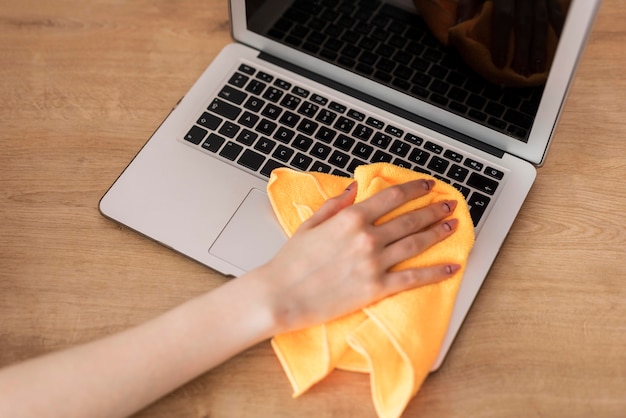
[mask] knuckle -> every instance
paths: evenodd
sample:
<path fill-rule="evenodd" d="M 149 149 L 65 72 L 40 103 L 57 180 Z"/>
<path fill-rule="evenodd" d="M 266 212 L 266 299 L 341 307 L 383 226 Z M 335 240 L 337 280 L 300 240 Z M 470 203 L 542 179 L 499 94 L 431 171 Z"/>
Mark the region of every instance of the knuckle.
<path fill-rule="evenodd" d="M 367 222 L 367 217 L 364 211 L 360 210 L 355 206 L 353 206 L 341 212 L 344 219 L 342 219 L 344 224 L 350 229 L 362 229 L 366 226 Z"/>
<path fill-rule="evenodd" d="M 357 237 L 357 247 L 364 253 L 369 256 L 375 254 L 378 248 L 378 240 L 376 236 L 372 232 L 368 231 L 362 231 Z"/>

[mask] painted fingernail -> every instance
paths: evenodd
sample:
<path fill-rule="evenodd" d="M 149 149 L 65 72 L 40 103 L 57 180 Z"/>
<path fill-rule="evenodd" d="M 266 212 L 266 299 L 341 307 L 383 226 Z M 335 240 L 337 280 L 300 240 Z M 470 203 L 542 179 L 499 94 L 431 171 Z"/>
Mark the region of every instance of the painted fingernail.
<path fill-rule="evenodd" d="M 456 219 L 452 219 L 443 223 L 442 226 L 444 229 L 445 230 L 449 232 L 455 229 L 458 224 L 458 220 Z"/>
<path fill-rule="evenodd" d="M 431 190 L 435 185 L 435 184 L 434 180 L 424 180 L 422 183 L 425 190 Z"/>
<path fill-rule="evenodd" d="M 355 181 L 354 181 L 348 185 L 344 191 L 344 192 L 348 192 L 350 191 L 356 186 L 357 182 Z"/>
<path fill-rule="evenodd" d="M 447 265 L 445 268 L 447 274 L 451 275 L 455 273 L 460 270 L 461 266 L 457 264 L 449 264 L 451 265 Z"/>
<path fill-rule="evenodd" d="M 457 204 L 457 202 L 455 201 L 446 201 L 448 202 L 443 202 L 443 208 L 446 213 L 451 213 L 455 208 Z"/>

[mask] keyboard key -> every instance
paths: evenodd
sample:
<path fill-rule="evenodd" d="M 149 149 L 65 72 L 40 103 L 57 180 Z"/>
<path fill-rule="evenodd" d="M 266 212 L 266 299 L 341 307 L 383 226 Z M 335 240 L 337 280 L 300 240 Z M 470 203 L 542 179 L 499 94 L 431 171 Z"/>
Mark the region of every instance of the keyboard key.
<path fill-rule="evenodd" d="M 449 165 L 449 161 L 446 160 L 442 158 L 435 156 L 434 156 L 428 164 L 427 168 L 441 174 L 445 173 L 445 171 Z"/>
<path fill-rule="evenodd" d="M 404 131 L 402 129 L 395 127 L 391 125 L 389 125 L 385 128 L 385 132 L 393 136 L 400 138 L 404 133 Z"/>
<path fill-rule="evenodd" d="M 431 154 L 423 150 L 415 148 L 410 154 L 408 158 L 411 161 L 422 166 L 425 165 L 428 160 Z"/>
<path fill-rule="evenodd" d="M 421 146 L 423 142 L 423 139 L 420 137 L 416 135 L 409 133 L 408 132 L 405 136 L 405 140 L 414 144 L 418 146 Z"/>
<path fill-rule="evenodd" d="M 347 169 L 350 173 L 354 173 L 355 169 L 359 166 L 362 165 L 367 164 L 367 163 L 358 159 L 354 158 L 350 163 L 347 168 Z"/>
<path fill-rule="evenodd" d="M 277 131 L 273 138 L 278 140 L 279 141 L 285 143 L 289 143 L 294 136 L 295 132 L 286 128 L 281 126 Z"/>
<path fill-rule="evenodd" d="M 334 126 L 337 129 L 345 133 L 349 133 L 351 131 L 355 124 L 355 122 L 342 116 L 341 118 L 340 116 Z"/>
<path fill-rule="evenodd" d="M 283 110 L 279 107 L 271 103 L 268 103 L 266 107 L 263 110 L 261 114 L 273 120 L 276 120 L 282 111 Z"/>
<path fill-rule="evenodd" d="M 326 109 L 322 109 L 315 119 L 315 120 L 320 122 L 326 125 L 330 125 L 334 121 L 337 116 L 337 114 L 331 111 Z"/>
<path fill-rule="evenodd" d="M 241 109 L 223 101 L 217 98 L 209 105 L 208 110 L 216 114 L 224 117 L 231 120 L 235 120 L 239 115 L 241 113 Z"/>
<path fill-rule="evenodd" d="M 455 162 L 459 163 L 463 160 L 463 156 L 455 151 L 447 150 L 444 153 L 444 157 L 445 157 Z"/>
<path fill-rule="evenodd" d="M 301 97 L 306 98 L 309 96 L 310 92 L 300 87 L 295 86 L 292 90 L 292 92 L 296 95 Z"/>
<path fill-rule="evenodd" d="M 313 144 L 313 140 L 310 138 L 306 136 L 298 134 L 292 145 L 295 148 L 302 151 L 308 151 L 312 144 Z"/>
<path fill-rule="evenodd" d="M 448 172 L 448 177 L 454 180 L 459 182 L 463 182 L 467 176 L 469 172 L 469 170 L 454 163 Z"/>
<path fill-rule="evenodd" d="M 499 183 L 495 181 L 477 173 L 473 172 L 470 176 L 467 182 L 467 185 L 490 195 L 494 194 Z"/>
<path fill-rule="evenodd" d="M 218 94 L 218 96 L 235 104 L 240 105 L 247 98 L 247 94 L 228 85 L 225 85 L 222 89 Z"/>
<path fill-rule="evenodd" d="M 223 120 L 220 118 L 214 115 L 204 112 L 202 116 L 198 119 L 196 123 L 211 130 L 215 130 Z"/>
<path fill-rule="evenodd" d="M 405 157 L 408 153 L 411 147 L 410 145 L 400 140 L 395 140 L 391 147 L 389 151 L 392 153 L 401 157 Z"/>
<path fill-rule="evenodd" d="M 477 171 L 482 171 L 483 167 L 483 164 L 474 160 L 468 158 L 468 159 L 465 160 L 464 165 Z"/>
<path fill-rule="evenodd" d="M 364 121 L 365 117 L 366 116 L 362 113 L 352 109 L 350 109 L 347 114 L 349 117 L 358 121 Z"/>
<path fill-rule="evenodd" d="M 287 126 L 292 128 L 296 126 L 301 117 L 289 111 L 286 111 L 280 119 L 279 121 L 283 124 Z"/>
<path fill-rule="evenodd" d="M 269 154 L 275 146 L 276 142 L 265 137 L 261 137 L 254 145 L 254 149 L 260 151 L 265 154 Z"/>
<path fill-rule="evenodd" d="M 265 164 L 261 170 L 260 173 L 266 177 L 270 177 L 272 171 L 277 168 L 282 167 L 286 166 L 285 165 L 277 161 L 270 159 L 265 163 Z"/>
<path fill-rule="evenodd" d="M 349 178 L 351 177 L 350 174 L 337 169 L 333 169 L 332 173 L 330 173 L 336 176 L 339 176 Z"/>
<path fill-rule="evenodd" d="M 320 106 L 324 106 L 328 103 L 328 99 L 316 94 L 313 94 L 310 99 L 312 101 L 320 105 Z"/>
<path fill-rule="evenodd" d="M 392 138 L 392 137 L 388 135 L 381 132 L 377 132 L 374 136 L 371 142 L 374 145 L 380 148 L 385 149 L 388 147 L 391 142 Z"/>
<path fill-rule="evenodd" d="M 291 83 L 281 79 L 276 79 L 274 83 L 274 85 L 280 88 L 285 90 L 289 90 L 291 87 Z"/>
<path fill-rule="evenodd" d="M 462 193 L 465 199 L 467 199 L 468 198 L 471 191 L 469 188 L 462 185 L 458 183 L 453 183 L 453 187 L 455 187 L 458 191 Z"/>
<path fill-rule="evenodd" d="M 313 134 L 317 128 L 318 128 L 319 124 L 315 122 L 305 118 L 300 123 L 297 128 L 297 130 L 308 135 L 313 135 Z"/>
<path fill-rule="evenodd" d="M 279 145 L 276 149 L 272 155 L 273 157 L 278 159 L 284 162 L 286 162 L 290 159 L 294 152 L 292 149 L 280 144 Z"/>
<path fill-rule="evenodd" d="M 226 121 L 222 126 L 219 131 L 220 134 L 225 136 L 229 138 L 234 138 L 240 128 L 239 126 L 233 123 Z"/>
<path fill-rule="evenodd" d="M 247 111 L 245 111 L 243 115 L 239 118 L 238 123 L 245 126 L 249 128 L 251 128 L 257 123 L 260 118 L 256 115 Z"/>
<path fill-rule="evenodd" d="M 340 134 L 334 142 L 333 145 L 338 148 L 344 151 L 348 151 L 351 149 L 355 142 L 355 140 L 343 134 Z"/>
<path fill-rule="evenodd" d="M 260 123 L 258 125 L 256 129 L 256 130 L 262 134 L 269 136 L 271 136 L 274 131 L 276 130 L 277 126 L 277 124 L 273 122 L 266 119 L 262 119 Z"/>
<path fill-rule="evenodd" d="M 396 158 L 393 160 L 393 164 L 404 168 L 410 169 L 412 166 L 409 162 L 402 160 L 398 158 Z"/>
<path fill-rule="evenodd" d="M 223 138 L 217 135 L 218 134 L 211 133 L 204 143 L 202 144 L 202 148 L 203 148 L 211 152 L 212 152 L 216 153 L 226 140 Z"/>
<path fill-rule="evenodd" d="M 239 71 L 249 75 L 253 75 L 254 74 L 256 70 L 252 67 L 246 64 L 241 64 L 239 67 Z"/>
<path fill-rule="evenodd" d="M 237 163 L 251 170 L 256 171 L 260 168 L 266 158 L 262 155 L 249 149 L 246 149 L 241 156 L 237 161 Z"/>
<path fill-rule="evenodd" d="M 275 103 L 278 102 L 283 95 L 283 91 L 275 87 L 271 87 L 266 90 L 266 91 L 262 96 L 262 97 Z"/>
<path fill-rule="evenodd" d="M 287 96 L 286 94 L 281 102 L 281 105 L 291 110 L 295 110 L 300 104 L 302 100 L 300 100 L 302 99 L 291 94 L 287 94 Z"/>
<path fill-rule="evenodd" d="M 424 146 L 425 149 L 432 152 L 436 154 L 441 154 L 443 150 L 443 147 L 430 141 L 427 141 Z"/>
<path fill-rule="evenodd" d="M 490 202 L 490 198 L 479 193 L 475 192 L 471 195 L 468 201 L 468 205 L 470 210 L 470 214 L 472 218 L 474 226 L 477 226 L 485 211 Z"/>
<path fill-rule="evenodd" d="M 367 144 L 359 142 L 355 147 L 352 152 L 352 154 L 358 157 L 365 159 L 369 159 L 369 158 L 372 153 L 374 149 L 373 147 Z"/>
<path fill-rule="evenodd" d="M 320 140 L 326 143 L 330 143 L 333 140 L 337 133 L 333 130 L 324 126 L 321 126 L 317 132 L 315 136 L 315 138 Z"/>
<path fill-rule="evenodd" d="M 254 132 L 245 129 L 237 136 L 236 141 L 248 146 L 252 145 L 257 138 L 258 138 L 258 134 Z"/>
<path fill-rule="evenodd" d="M 315 157 L 324 160 L 327 158 L 331 151 L 331 147 L 328 146 L 319 142 L 316 142 L 314 146 L 312 148 L 310 153 Z"/>
<path fill-rule="evenodd" d="M 369 127 L 362 124 L 358 124 L 352 134 L 355 137 L 361 140 L 365 141 L 369 140 L 371 136 L 373 133 L 373 129 Z"/>
<path fill-rule="evenodd" d="M 488 166 L 487 168 L 486 166 L 484 173 L 488 176 L 492 177 L 498 180 L 500 180 L 503 178 L 504 174 L 503 172 L 494 168 Z"/>
<path fill-rule="evenodd" d="M 242 150 L 243 150 L 243 147 L 231 141 L 228 141 L 224 146 L 224 148 L 220 151 L 219 155 L 229 160 L 234 161 Z"/>
<path fill-rule="evenodd" d="M 258 112 L 264 105 L 265 101 L 255 97 L 250 97 L 246 102 L 244 105 L 245 108 L 250 110 L 254 112 Z"/>
<path fill-rule="evenodd" d="M 376 151 L 372 157 L 371 160 L 372 163 L 381 162 L 391 162 L 393 157 L 392 156 L 392 155 L 380 150 L 376 150 Z"/>
<path fill-rule="evenodd" d="M 310 170 L 312 171 L 324 173 L 330 173 L 332 167 L 328 165 L 318 161 L 315 161 L 313 165 Z"/>
<path fill-rule="evenodd" d="M 330 157 L 328 161 L 331 164 L 335 166 L 340 168 L 344 168 L 347 164 L 350 159 L 349 155 L 346 154 L 342 152 L 335 150 Z"/>
<path fill-rule="evenodd" d="M 366 119 L 366 124 L 371 126 L 377 129 L 381 129 L 384 127 L 384 123 L 381 121 L 372 117 L 368 117 L 367 121 Z"/>
<path fill-rule="evenodd" d="M 202 141 L 208 132 L 204 129 L 194 125 L 188 132 L 184 137 L 185 140 L 197 145 Z"/>
<path fill-rule="evenodd" d="M 275 78 L 273 76 L 264 72 L 261 71 L 257 73 L 256 77 L 261 80 L 268 83 L 273 82 L 271 81 Z"/>
<path fill-rule="evenodd" d="M 330 103 L 328 107 L 332 110 L 337 112 L 339 113 L 343 113 L 347 110 L 346 106 L 340 104 L 333 101 L 333 102 Z"/>
<path fill-rule="evenodd" d="M 302 104 L 298 110 L 298 113 L 312 118 L 317 112 L 319 108 L 319 106 L 311 102 L 307 101 Z"/>
<path fill-rule="evenodd" d="M 312 162 L 312 158 L 301 153 L 297 153 L 296 155 L 291 162 L 291 165 L 296 168 L 301 170 L 306 171 Z"/>
<path fill-rule="evenodd" d="M 251 93 L 256 95 L 260 95 L 263 91 L 267 85 L 264 83 L 258 80 L 251 80 L 247 87 L 246 86 L 245 90 Z"/>

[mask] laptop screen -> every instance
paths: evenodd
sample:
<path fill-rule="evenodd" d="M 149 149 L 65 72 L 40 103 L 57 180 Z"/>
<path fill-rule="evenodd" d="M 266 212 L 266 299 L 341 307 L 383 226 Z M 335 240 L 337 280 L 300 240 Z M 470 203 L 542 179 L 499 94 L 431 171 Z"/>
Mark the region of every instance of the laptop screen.
<path fill-rule="evenodd" d="M 567 0 L 559 0 L 563 12 L 576 28 L 565 29 L 559 40 L 551 28 L 547 36 L 554 38 L 547 56 L 547 68 L 558 60 L 553 51 L 563 49 L 558 67 L 558 80 L 552 80 L 543 72 L 540 83 L 533 74 L 530 85 L 524 85 L 519 76 L 507 85 L 500 80 L 480 72 L 481 63 L 474 58 L 476 50 L 460 48 L 472 42 L 471 36 L 454 35 L 461 40 L 452 45 L 452 34 L 447 45 L 441 43 L 441 34 L 433 30 L 433 16 L 419 15 L 412 0 L 245 0 L 245 30 L 253 36 L 242 36 L 244 41 L 272 53 L 280 46 L 366 78 L 385 88 L 383 100 L 389 103 L 399 102 L 401 107 L 476 138 L 537 163 L 543 160 L 584 42 L 600 0 Z M 570 48 L 557 47 L 557 42 L 562 43 L 565 36 Z M 307 66 L 315 61 L 302 59 Z M 575 19 L 569 19 L 571 14 L 576 14 Z M 542 103 L 544 96 L 548 103 Z"/>

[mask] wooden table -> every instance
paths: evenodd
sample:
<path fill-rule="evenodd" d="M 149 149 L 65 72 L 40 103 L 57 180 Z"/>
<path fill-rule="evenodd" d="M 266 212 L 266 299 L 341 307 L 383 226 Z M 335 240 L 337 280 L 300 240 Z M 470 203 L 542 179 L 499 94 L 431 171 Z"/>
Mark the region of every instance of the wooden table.
<path fill-rule="evenodd" d="M 145 320 L 223 282 L 222 276 L 103 218 L 96 207 L 101 196 L 220 49 L 230 41 L 227 0 L 44 1 L 42 0 L 2 1 L 0 11 L 0 366 L 109 334 Z M 626 100 L 625 10 L 623 0 L 606 0 L 602 7 L 546 163 L 441 370 L 431 375 L 406 411 L 405 417 L 530 416 L 604 417 L 626 415 L 626 236 L 624 214 L 626 207 Z M 266 341 L 188 384 L 137 415 L 143 417 L 374 417 L 367 376 L 337 371 L 298 400 L 292 400 L 289 383 Z"/>

